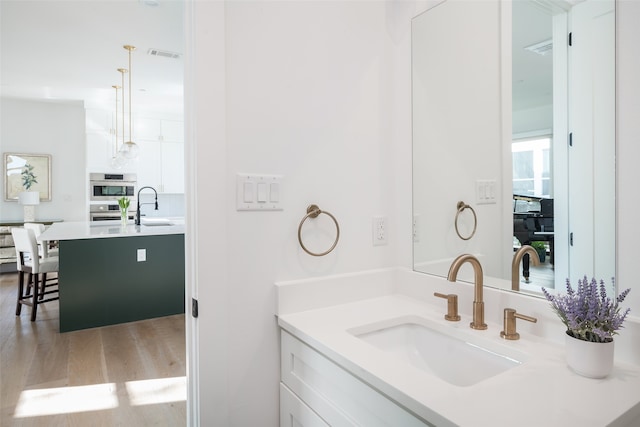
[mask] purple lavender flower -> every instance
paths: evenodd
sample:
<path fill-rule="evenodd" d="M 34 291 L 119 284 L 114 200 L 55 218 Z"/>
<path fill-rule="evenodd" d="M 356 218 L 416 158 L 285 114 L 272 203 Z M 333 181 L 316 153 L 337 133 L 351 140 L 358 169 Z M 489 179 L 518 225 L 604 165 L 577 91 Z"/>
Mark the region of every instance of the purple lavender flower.
<path fill-rule="evenodd" d="M 542 288 L 543 293 L 553 309 L 567 328 L 567 333 L 578 339 L 595 342 L 610 342 L 618 330 L 622 328 L 622 324 L 630 311 L 629 307 L 621 313 L 620 303 L 622 303 L 630 291 L 630 288 L 623 291 L 613 300 L 607 296 L 604 281 L 600 280 L 599 285 L 594 277 L 590 282 L 585 274 L 583 280 L 578 280 L 577 289 L 572 288 L 569 278 L 566 282 L 567 290 L 566 295 L 551 295 L 546 289 Z M 615 285 L 613 277 L 611 282 Z"/>

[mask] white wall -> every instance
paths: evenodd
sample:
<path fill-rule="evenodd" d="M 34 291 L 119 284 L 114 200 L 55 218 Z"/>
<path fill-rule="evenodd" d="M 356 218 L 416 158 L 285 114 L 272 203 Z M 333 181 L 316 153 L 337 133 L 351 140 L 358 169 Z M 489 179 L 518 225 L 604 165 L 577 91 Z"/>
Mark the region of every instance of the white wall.
<path fill-rule="evenodd" d="M 242 2 L 232 3 L 193 1 L 187 14 L 190 65 L 187 69 L 188 176 L 187 193 L 187 264 L 189 291 L 200 300 L 200 318 L 188 324 L 189 340 L 198 336 L 197 351 L 190 360 L 188 370 L 199 364 L 199 376 L 189 389 L 200 393 L 200 408 L 192 418 L 200 416 L 200 425 L 225 426 L 278 426 L 278 346 L 273 281 L 300 278 L 395 265 L 411 266 L 411 196 L 410 57 L 409 22 L 416 5 L 409 2 Z M 620 0 L 618 17 L 618 277 L 621 287 L 634 286 L 637 243 L 640 239 L 636 213 L 640 210 L 637 194 L 640 123 L 640 84 L 636 80 L 640 66 L 635 40 L 640 39 L 640 2 Z M 284 212 L 235 212 L 235 172 L 279 173 L 285 175 Z M 314 259 L 303 253 L 296 241 L 296 229 L 307 205 L 313 201 L 336 215 L 342 227 L 342 239 L 332 255 Z M 372 248 L 370 232 L 372 214 L 390 215 L 390 245 Z M 628 302 L 636 314 L 640 308 L 640 288 L 636 284 Z"/>
<path fill-rule="evenodd" d="M 191 237 L 199 269 L 191 280 L 196 283 L 202 316 L 189 329 L 199 336 L 201 425 L 245 426 L 249 425 L 274 426 L 278 424 L 279 339 L 275 316 L 275 281 L 397 265 L 396 251 L 402 238 L 397 231 L 396 165 L 395 146 L 405 153 L 410 149 L 408 125 L 410 83 L 406 68 L 395 69 L 397 46 L 407 51 L 410 33 L 395 31 L 396 19 L 408 28 L 410 14 L 401 19 L 383 2 L 226 2 L 224 22 L 219 16 L 223 7 L 203 2 L 195 2 L 195 65 L 206 68 L 192 70 L 197 92 L 186 95 L 195 97 L 194 126 L 195 145 L 188 148 L 188 158 L 196 163 L 189 169 L 199 180 L 190 179 L 187 187 L 194 191 L 195 210 L 187 212 L 187 219 L 198 218 Z M 235 212 L 235 174 L 239 172 L 283 174 L 283 212 Z M 303 252 L 297 241 L 297 227 L 311 202 L 335 215 L 341 226 L 341 239 L 335 251 L 324 257 L 312 257 Z M 305 225 L 307 245 L 316 248 L 328 246 L 335 230 L 323 216 Z M 372 215 L 388 215 L 389 245 L 376 247 L 372 246 Z M 211 76 L 220 77 L 221 61 L 225 61 L 225 88 Z M 222 108 L 216 98 L 226 89 L 226 105 Z M 394 91 L 396 78 L 405 91 L 399 97 Z M 401 199 L 408 210 L 410 194 L 402 192 Z M 391 124 L 402 119 L 404 126 L 398 133 Z M 224 123 L 211 123 L 221 119 L 218 113 L 228 116 Z M 218 34 L 220 24 L 227 26 L 224 35 Z M 224 46 L 213 34 L 227 38 Z M 400 175 L 410 178 L 410 170 L 404 169 Z M 403 107 L 394 104 L 402 97 Z M 210 256 L 221 255 L 226 262 Z M 400 117 L 396 108 L 405 109 Z"/>
<path fill-rule="evenodd" d="M 85 206 L 87 202 L 85 167 L 85 117 L 82 103 L 65 103 L 45 102 L 2 98 L 0 111 L 1 125 L 0 143 L 2 153 L 8 152 L 46 154 L 51 154 L 52 158 L 51 172 L 52 194 L 52 202 L 42 202 L 36 208 L 36 219 L 61 219 L 66 221 L 86 220 Z M 23 207 L 15 202 L 4 202 L 4 194 L 0 203 L 2 220 L 23 220 Z M 4 176 L 1 177 L 0 185 L 4 192 Z"/>
<path fill-rule="evenodd" d="M 545 106 L 527 109 L 523 110 L 513 111 L 512 122 L 513 134 L 516 135 L 522 133 L 539 131 L 544 130 L 551 130 L 553 127 L 553 105 Z"/>

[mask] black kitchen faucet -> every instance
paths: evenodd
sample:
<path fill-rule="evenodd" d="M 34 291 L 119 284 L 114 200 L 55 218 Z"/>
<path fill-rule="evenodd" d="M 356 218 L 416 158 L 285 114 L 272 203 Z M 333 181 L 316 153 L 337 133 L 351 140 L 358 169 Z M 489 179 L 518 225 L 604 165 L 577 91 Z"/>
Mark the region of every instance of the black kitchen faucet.
<path fill-rule="evenodd" d="M 141 204 L 153 204 L 151 203 L 140 203 L 140 193 L 142 190 L 147 188 L 153 190 L 155 194 L 155 210 L 158 210 L 157 192 L 154 188 L 149 186 L 146 186 L 139 189 L 137 195 L 137 204 L 136 215 L 135 224 L 140 226 L 141 222 L 141 214 L 140 210 Z"/>

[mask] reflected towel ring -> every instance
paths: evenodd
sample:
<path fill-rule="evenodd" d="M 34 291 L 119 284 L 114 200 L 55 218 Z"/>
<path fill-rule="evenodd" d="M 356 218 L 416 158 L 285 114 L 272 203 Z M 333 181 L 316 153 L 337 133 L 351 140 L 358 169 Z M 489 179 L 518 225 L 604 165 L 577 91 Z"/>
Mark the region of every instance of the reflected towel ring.
<path fill-rule="evenodd" d="M 460 200 L 457 204 L 457 212 L 455 218 L 455 229 L 458 236 L 463 240 L 467 240 L 471 239 L 474 235 L 476 231 L 477 227 L 477 218 L 475 210 L 471 206 L 467 204 Z M 473 214 L 474 220 L 474 225 L 473 230 L 468 237 L 463 237 L 460 233 L 458 227 L 458 221 L 460 213 L 464 211 L 467 208 L 469 208 Z"/>
<path fill-rule="evenodd" d="M 313 256 L 322 256 L 326 255 L 332 251 L 336 246 L 338 242 L 340 235 L 340 230 L 339 225 L 335 217 L 329 212 L 320 210 L 318 206 L 314 204 L 307 206 L 307 214 L 303 218 L 300 223 L 298 229 L 298 238 L 300 245 L 304 251 Z M 302 241 L 301 234 L 302 227 L 304 222 L 309 218 L 315 218 L 324 213 L 329 216 L 334 222 L 336 226 L 336 232 L 337 230 L 336 238 L 332 246 L 327 250 L 321 253 L 315 253 L 308 250 L 305 246 Z"/>

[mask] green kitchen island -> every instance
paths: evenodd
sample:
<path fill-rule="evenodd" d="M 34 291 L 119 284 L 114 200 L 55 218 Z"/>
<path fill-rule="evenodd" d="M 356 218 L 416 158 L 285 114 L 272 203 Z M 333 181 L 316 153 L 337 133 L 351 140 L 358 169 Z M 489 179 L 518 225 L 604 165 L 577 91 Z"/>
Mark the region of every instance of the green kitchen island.
<path fill-rule="evenodd" d="M 39 241 L 59 241 L 59 318 L 60 332 L 64 332 L 184 313 L 185 305 L 184 221 L 175 221 L 170 225 L 121 225 L 120 221 L 102 221 L 98 222 L 71 222 L 55 223 L 42 234 Z"/>

